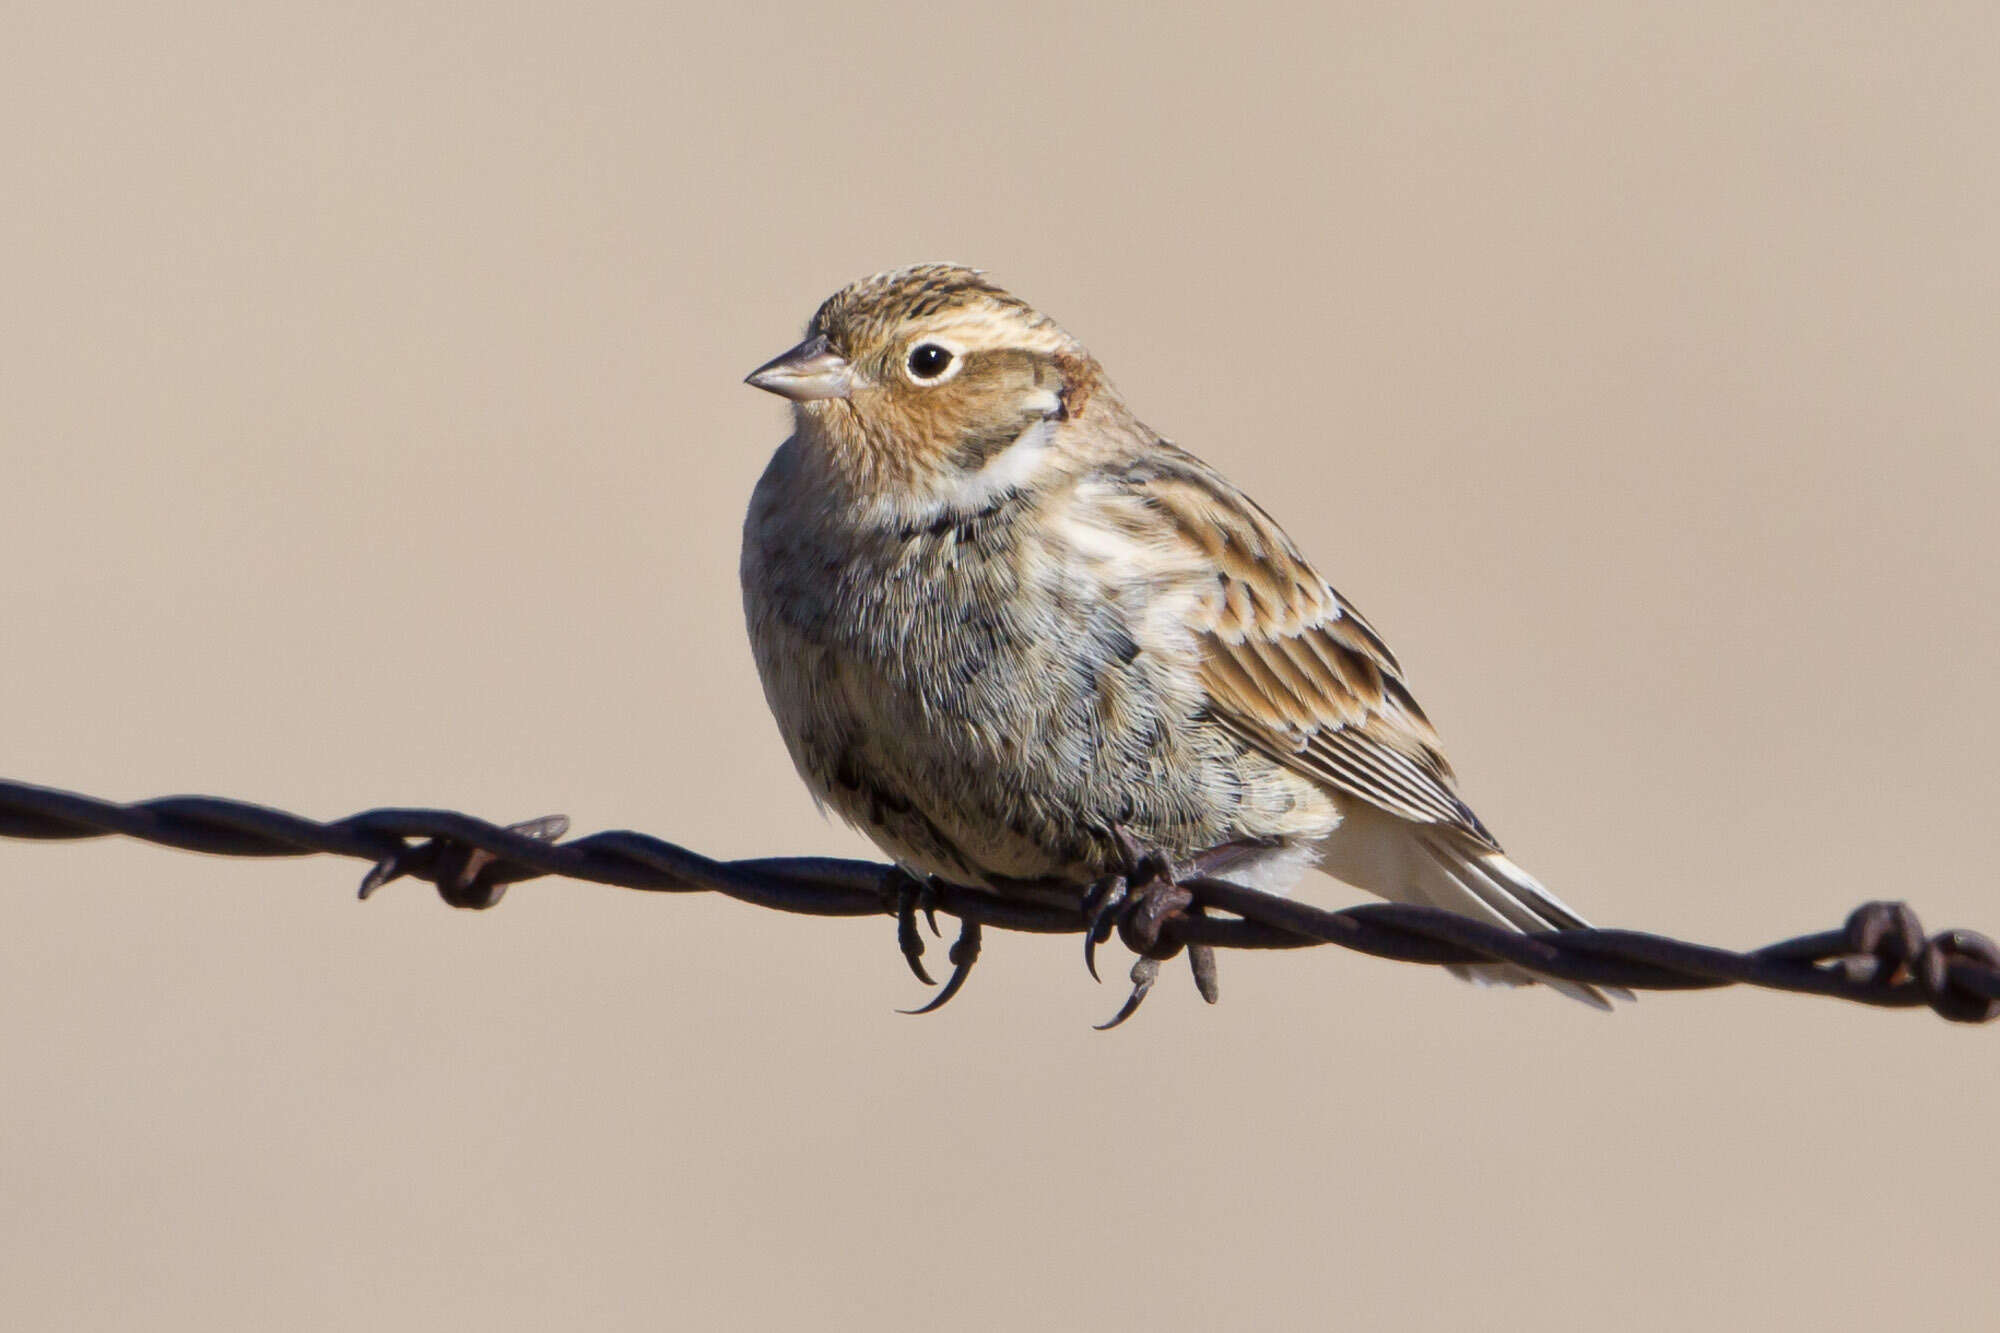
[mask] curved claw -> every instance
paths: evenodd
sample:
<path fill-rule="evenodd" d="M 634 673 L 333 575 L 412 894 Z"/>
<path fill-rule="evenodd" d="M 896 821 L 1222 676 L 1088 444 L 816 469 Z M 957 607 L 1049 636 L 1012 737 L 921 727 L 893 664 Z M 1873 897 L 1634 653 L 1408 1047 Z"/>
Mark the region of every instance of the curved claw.
<path fill-rule="evenodd" d="M 1095 1030 L 1108 1031 L 1122 1024 L 1136 1012 L 1157 979 L 1160 961 L 1142 956 L 1135 963 L 1130 974 L 1133 990 L 1117 1014 L 1107 1022 L 1096 1026 Z"/>
<path fill-rule="evenodd" d="M 1108 940 L 1115 926 L 1115 915 L 1128 899 L 1128 887 L 1125 877 L 1113 875 L 1099 881 L 1084 898 L 1081 909 L 1087 923 L 1084 938 L 1084 956 L 1087 968 L 1093 980 L 1102 983 L 1094 962 L 1097 945 Z"/>
<path fill-rule="evenodd" d="M 960 933 L 947 955 L 955 968 L 941 991 L 927 1005 L 911 1010 L 898 1010 L 902 1014 L 919 1015 L 934 1012 L 950 1001 L 960 990 L 978 958 L 981 945 L 981 928 L 978 921 L 966 918 L 962 923 Z"/>
<path fill-rule="evenodd" d="M 919 898 L 923 896 L 925 887 L 912 877 L 905 875 L 898 881 L 896 907 L 898 928 L 897 932 L 898 944 L 909 967 L 918 980 L 926 986 L 937 985 L 924 967 L 921 960 L 925 947 L 917 925 L 916 910 Z"/>

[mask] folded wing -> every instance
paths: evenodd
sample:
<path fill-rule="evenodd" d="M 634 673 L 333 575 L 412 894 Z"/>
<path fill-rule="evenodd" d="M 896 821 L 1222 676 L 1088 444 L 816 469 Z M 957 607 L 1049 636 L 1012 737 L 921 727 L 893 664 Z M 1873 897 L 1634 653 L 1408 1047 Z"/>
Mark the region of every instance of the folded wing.
<path fill-rule="evenodd" d="M 1456 793 L 1455 780 L 1431 724 L 1403 682 L 1400 665 L 1376 632 L 1310 565 L 1269 515 L 1201 461 L 1170 445 L 1151 457 L 1143 490 L 1148 505 L 1169 518 L 1180 541 L 1197 546 L 1216 573 L 1217 589 L 1200 604 L 1198 630 L 1203 676 L 1218 720 L 1255 746 L 1295 770 L 1412 822 L 1446 826 L 1487 850 L 1498 844 Z"/>

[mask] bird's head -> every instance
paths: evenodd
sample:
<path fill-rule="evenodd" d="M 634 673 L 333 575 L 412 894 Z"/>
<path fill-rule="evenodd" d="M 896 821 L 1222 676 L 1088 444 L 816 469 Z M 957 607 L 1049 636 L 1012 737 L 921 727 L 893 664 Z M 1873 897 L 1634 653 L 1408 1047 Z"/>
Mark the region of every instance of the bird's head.
<path fill-rule="evenodd" d="M 1076 420 L 1105 385 L 1093 358 L 1053 321 L 971 269 L 949 264 L 928 264 L 883 273 L 851 284 L 820 305 L 802 342 L 751 373 L 745 382 L 794 401 L 800 436 L 869 492 L 900 491 L 914 506 L 928 500 L 955 508 L 974 507 L 1020 484 L 1049 457 L 1056 424 Z"/>

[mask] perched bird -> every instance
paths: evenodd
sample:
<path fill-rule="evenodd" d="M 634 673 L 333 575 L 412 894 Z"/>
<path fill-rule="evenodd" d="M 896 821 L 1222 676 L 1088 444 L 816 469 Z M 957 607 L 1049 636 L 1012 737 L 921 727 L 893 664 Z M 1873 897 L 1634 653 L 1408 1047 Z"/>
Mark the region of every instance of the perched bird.
<path fill-rule="evenodd" d="M 1511 860 L 1460 796 L 1436 735 L 1383 639 L 1327 582 L 1265 511 L 1210 467 L 1139 422 L 1089 353 L 1050 319 L 969 268 L 931 263 L 860 279 L 820 305 L 802 342 L 749 375 L 747 383 L 793 401 L 795 425 L 756 485 L 745 524 L 740 571 L 748 629 L 767 698 L 797 768 L 816 798 L 859 828 L 910 874 L 1007 893 L 1078 894 L 1129 864 L 1131 843 L 1178 860 L 1226 847 L 1211 873 L 1266 891 L 1288 893 L 1310 865 L 1371 893 L 1530 932 L 1587 924 Z M 1510 984 L 1540 979 L 1589 1004 L 1610 1007 L 1601 989 L 1487 964 L 1460 973 Z"/>

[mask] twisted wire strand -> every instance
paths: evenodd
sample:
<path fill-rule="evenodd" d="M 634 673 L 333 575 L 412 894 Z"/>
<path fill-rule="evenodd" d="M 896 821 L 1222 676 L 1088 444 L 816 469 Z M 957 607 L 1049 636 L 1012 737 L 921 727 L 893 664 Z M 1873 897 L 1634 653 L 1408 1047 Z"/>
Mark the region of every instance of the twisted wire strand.
<path fill-rule="evenodd" d="M 505 826 L 446 810 L 384 807 L 323 823 L 265 806 L 215 797 L 175 796 L 126 804 L 0 779 L 0 836 L 37 840 L 78 840 L 117 835 L 181 849 L 237 857 L 343 856 L 372 863 L 361 896 L 404 876 L 430 883 L 453 906 L 480 910 L 497 905 L 510 884 L 553 876 L 652 892 L 713 892 L 764 908 L 812 916 L 898 916 L 912 968 L 924 981 L 913 911 L 944 912 L 962 922 L 952 979 L 930 1009 L 956 993 L 977 954 L 981 926 L 1037 933 L 1084 934 L 1101 926 L 1082 906 L 1015 898 L 938 882 L 918 886 L 890 865 L 841 858 L 793 857 L 720 861 L 644 833 L 613 830 L 562 841 L 569 822 L 559 815 Z M 1637 931 L 1596 928 L 1521 935 L 1437 908 L 1375 903 L 1333 911 L 1198 875 L 1178 881 L 1192 901 L 1141 942 L 1133 996 L 1114 1024 L 1129 1014 L 1150 985 L 1159 959 L 1187 948 L 1205 996 L 1213 997 L 1212 949 L 1296 948 L 1330 944 L 1388 959 L 1432 965 L 1509 962 L 1542 974 L 1595 985 L 1666 991 L 1747 985 L 1897 1008 L 1927 1007 L 1952 1022 L 1986 1022 L 2000 1016 L 2000 946 L 1977 932 L 1955 929 L 1927 936 L 1914 912 L 1903 903 L 1872 902 L 1855 909 L 1843 926 L 1740 953 Z"/>

